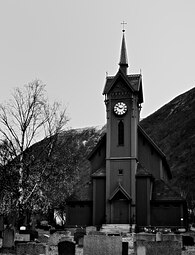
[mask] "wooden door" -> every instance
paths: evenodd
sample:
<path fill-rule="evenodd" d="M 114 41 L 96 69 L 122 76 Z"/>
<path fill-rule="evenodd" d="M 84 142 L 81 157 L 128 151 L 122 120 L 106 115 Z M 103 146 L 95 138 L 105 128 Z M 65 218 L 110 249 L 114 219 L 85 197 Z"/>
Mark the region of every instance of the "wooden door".
<path fill-rule="evenodd" d="M 129 204 L 127 200 L 116 200 L 114 201 L 113 202 L 113 206 L 112 204 L 113 208 L 113 223 L 118 224 L 122 224 L 129 223 Z"/>

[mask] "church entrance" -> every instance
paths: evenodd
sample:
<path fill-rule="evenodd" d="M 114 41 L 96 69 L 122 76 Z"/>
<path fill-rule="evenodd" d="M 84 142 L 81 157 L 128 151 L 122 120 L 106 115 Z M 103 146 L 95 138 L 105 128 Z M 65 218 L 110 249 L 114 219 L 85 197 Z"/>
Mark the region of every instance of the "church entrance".
<path fill-rule="evenodd" d="M 117 224 L 125 224 L 129 223 L 129 219 L 130 211 L 129 201 L 125 199 L 122 199 L 118 200 L 114 200 L 111 206 L 112 206 L 112 223 Z"/>

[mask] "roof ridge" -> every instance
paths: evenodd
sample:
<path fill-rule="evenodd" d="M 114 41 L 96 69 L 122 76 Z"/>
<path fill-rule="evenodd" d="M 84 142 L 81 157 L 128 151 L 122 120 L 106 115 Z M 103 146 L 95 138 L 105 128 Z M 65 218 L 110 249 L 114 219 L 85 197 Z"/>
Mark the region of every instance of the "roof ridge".
<path fill-rule="evenodd" d="M 129 74 L 126 76 L 130 77 L 134 77 L 143 76 L 140 74 Z"/>

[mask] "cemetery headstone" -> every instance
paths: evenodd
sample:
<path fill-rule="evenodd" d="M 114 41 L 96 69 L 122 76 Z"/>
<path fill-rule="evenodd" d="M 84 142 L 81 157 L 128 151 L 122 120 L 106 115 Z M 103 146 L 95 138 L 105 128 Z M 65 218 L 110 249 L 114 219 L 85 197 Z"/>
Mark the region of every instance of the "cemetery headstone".
<path fill-rule="evenodd" d="M 48 255 L 48 248 L 46 244 L 32 242 L 24 243 L 19 242 L 19 243 L 16 244 L 16 255 L 27 254 L 36 255 L 40 255 L 40 254 L 44 255 Z"/>
<path fill-rule="evenodd" d="M 162 233 L 161 232 L 157 232 L 156 235 L 156 241 L 158 242 L 162 241 Z"/>
<path fill-rule="evenodd" d="M 14 247 L 14 230 L 9 228 L 7 228 L 4 230 L 3 237 L 3 247 L 6 248 L 10 248 Z"/>
<path fill-rule="evenodd" d="M 193 237 L 189 236 L 182 236 L 183 244 L 183 246 L 193 246 L 194 245 L 194 241 Z"/>
<path fill-rule="evenodd" d="M 51 247 L 53 245 L 55 246 L 56 244 L 57 246 L 60 241 L 72 241 L 73 239 L 72 235 L 71 237 L 71 232 L 69 231 L 58 231 L 60 232 L 56 232 L 50 235 L 48 242 L 48 243 Z"/>
<path fill-rule="evenodd" d="M 64 242 L 59 242 L 58 247 L 58 254 L 61 255 L 75 255 L 75 243 L 67 241 L 62 241 Z"/>
<path fill-rule="evenodd" d="M 129 242 L 122 242 L 122 255 L 128 255 L 128 247 L 129 249 L 128 245 L 129 246 L 128 243 Z"/>
<path fill-rule="evenodd" d="M 89 232 L 93 231 L 97 231 L 97 228 L 94 226 L 87 226 L 86 229 L 86 233 L 88 236 Z"/>
<path fill-rule="evenodd" d="M 74 233 L 74 240 L 76 243 L 77 245 L 78 243 L 80 238 L 84 238 L 85 234 L 85 232 L 78 232 Z"/>
<path fill-rule="evenodd" d="M 90 235 L 106 235 L 106 233 L 105 232 L 95 231 L 91 231 L 87 234 Z"/>
<path fill-rule="evenodd" d="M 27 229 L 25 230 L 21 230 L 20 228 L 19 233 L 20 234 L 24 236 L 26 235 L 29 236 L 30 239 L 26 241 L 31 241 L 29 240 L 33 241 L 38 238 L 38 232 L 34 230 Z"/>
<path fill-rule="evenodd" d="M 84 238 L 84 242 L 83 255 L 92 255 L 90 254 L 97 255 L 117 255 L 122 254 L 122 237 L 120 236 L 111 236 L 93 235 L 85 235 Z"/>
<path fill-rule="evenodd" d="M 0 215 L 0 238 L 2 238 L 2 234 L 4 229 L 4 220 L 2 215 Z"/>
<path fill-rule="evenodd" d="M 56 232 L 52 234 L 51 234 L 49 238 L 48 243 L 51 247 L 52 246 L 54 245 L 54 246 L 58 245 L 58 244 L 60 240 L 60 239 L 63 235 L 57 232 Z"/>
<path fill-rule="evenodd" d="M 40 234 L 38 237 L 38 241 L 41 243 L 46 243 L 47 245 L 49 238 L 49 236 L 45 234 Z"/>
<path fill-rule="evenodd" d="M 22 234 L 16 233 L 15 236 L 15 242 L 29 242 L 30 240 L 30 234 Z"/>
<path fill-rule="evenodd" d="M 78 247 L 83 247 L 84 239 L 84 237 L 83 237 L 79 239 L 78 242 Z"/>
<path fill-rule="evenodd" d="M 159 242 L 153 241 L 143 241 L 139 240 L 137 241 L 136 242 L 136 254 L 139 255 L 154 255 L 158 254 L 169 255 L 175 254 L 173 255 L 181 255 L 181 248 L 180 244 L 176 241 L 157 241 Z"/>
<path fill-rule="evenodd" d="M 61 242 L 66 241 L 73 242 L 74 241 L 74 237 L 72 236 L 62 236 L 59 241 Z"/>

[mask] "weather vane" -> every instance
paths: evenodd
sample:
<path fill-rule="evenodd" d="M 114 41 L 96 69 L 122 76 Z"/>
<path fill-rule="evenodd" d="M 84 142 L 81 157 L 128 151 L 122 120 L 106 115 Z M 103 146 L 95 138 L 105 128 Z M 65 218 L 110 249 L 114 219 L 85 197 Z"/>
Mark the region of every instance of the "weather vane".
<path fill-rule="evenodd" d="M 127 23 L 123 21 L 121 24 L 122 26 L 123 24 L 123 28 L 122 32 L 125 32 L 125 26 Z"/>

